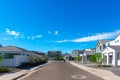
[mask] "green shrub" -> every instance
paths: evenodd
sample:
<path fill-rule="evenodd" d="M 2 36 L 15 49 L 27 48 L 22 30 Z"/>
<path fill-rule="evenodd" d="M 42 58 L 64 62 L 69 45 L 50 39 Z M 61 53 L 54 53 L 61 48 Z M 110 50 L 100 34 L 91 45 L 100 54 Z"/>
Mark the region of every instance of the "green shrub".
<path fill-rule="evenodd" d="M 9 68 L 5 67 L 1 67 L 0 69 L 0 73 L 4 73 L 9 72 Z"/>
<path fill-rule="evenodd" d="M 36 57 L 34 60 L 36 64 L 40 64 L 42 61 L 41 57 Z"/>
<path fill-rule="evenodd" d="M 102 64 L 103 58 L 102 59 L 102 54 L 100 53 L 95 53 L 94 55 L 90 55 L 89 59 L 91 62 L 95 62 L 99 68 Z"/>
<path fill-rule="evenodd" d="M 101 67 L 112 67 L 109 65 L 101 65 Z"/>
<path fill-rule="evenodd" d="M 24 62 L 20 65 L 23 66 L 29 66 L 31 64 L 28 62 Z"/>
<path fill-rule="evenodd" d="M 89 61 L 93 62 L 97 62 L 96 61 L 95 55 L 90 55 L 89 57 Z"/>
<path fill-rule="evenodd" d="M 54 57 L 54 60 L 57 60 L 57 57 Z"/>

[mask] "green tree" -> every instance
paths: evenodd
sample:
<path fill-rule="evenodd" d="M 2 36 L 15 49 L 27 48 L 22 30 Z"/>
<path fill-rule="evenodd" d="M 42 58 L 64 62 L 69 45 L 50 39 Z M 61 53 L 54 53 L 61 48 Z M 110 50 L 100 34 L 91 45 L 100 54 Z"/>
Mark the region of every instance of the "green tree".
<path fill-rule="evenodd" d="M 95 62 L 99 68 L 102 64 L 103 58 L 102 59 L 102 54 L 100 53 L 95 53 L 94 55 L 90 55 L 89 59 L 91 62 Z"/>
<path fill-rule="evenodd" d="M 95 56 L 97 65 L 99 68 L 102 64 L 103 58 L 102 59 L 102 54 L 100 53 L 96 53 Z"/>
<path fill-rule="evenodd" d="M 35 63 L 38 64 L 40 64 L 42 61 L 41 57 L 36 57 L 35 59 Z"/>
<path fill-rule="evenodd" d="M 0 61 L 3 59 L 2 54 L 0 54 Z"/>
<path fill-rule="evenodd" d="M 54 57 L 54 60 L 57 60 L 57 57 Z"/>
<path fill-rule="evenodd" d="M 93 62 L 97 62 L 96 61 L 95 55 L 90 55 L 89 57 L 89 61 Z"/>

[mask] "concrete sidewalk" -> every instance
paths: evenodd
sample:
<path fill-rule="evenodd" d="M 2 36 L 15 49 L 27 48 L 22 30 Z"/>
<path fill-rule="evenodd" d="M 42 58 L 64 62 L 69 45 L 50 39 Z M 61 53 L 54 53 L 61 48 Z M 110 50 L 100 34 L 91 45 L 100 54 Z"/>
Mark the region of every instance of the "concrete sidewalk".
<path fill-rule="evenodd" d="M 118 76 L 112 73 L 111 71 L 98 69 L 94 68 L 87 67 L 83 65 L 73 62 L 68 62 L 71 64 L 82 69 L 95 75 L 104 79 L 105 80 L 120 80 L 120 76 Z"/>
<path fill-rule="evenodd" d="M 38 69 L 48 64 L 48 63 L 34 67 L 29 70 L 24 70 L 14 73 L 10 73 L 0 76 L 0 80 L 16 80 L 21 77 L 25 75 Z"/>

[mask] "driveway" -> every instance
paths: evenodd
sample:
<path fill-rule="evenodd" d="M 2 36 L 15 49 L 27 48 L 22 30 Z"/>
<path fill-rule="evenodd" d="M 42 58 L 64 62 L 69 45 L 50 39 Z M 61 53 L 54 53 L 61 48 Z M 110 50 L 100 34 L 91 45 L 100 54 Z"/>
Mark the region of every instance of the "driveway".
<path fill-rule="evenodd" d="M 57 62 L 53 62 L 44 67 L 40 69 L 36 72 L 27 78 L 23 79 L 26 80 L 104 80 L 98 77 L 83 70 L 74 66 L 69 63 L 65 62 L 63 62 L 57 61 L 59 62 L 55 61 Z"/>

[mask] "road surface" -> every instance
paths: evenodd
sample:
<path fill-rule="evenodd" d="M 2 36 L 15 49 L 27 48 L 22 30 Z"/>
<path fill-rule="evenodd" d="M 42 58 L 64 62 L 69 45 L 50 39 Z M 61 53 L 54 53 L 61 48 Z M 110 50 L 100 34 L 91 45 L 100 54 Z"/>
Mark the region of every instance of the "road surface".
<path fill-rule="evenodd" d="M 52 62 L 45 66 L 41 68 L 36 72 L 27 78 L 23 79 L 26 80 L 104 80 L 100 78 L 81 69 L 74 66 L 67 62 L 62 62 L 58 61 L 60 62 Z"/>

